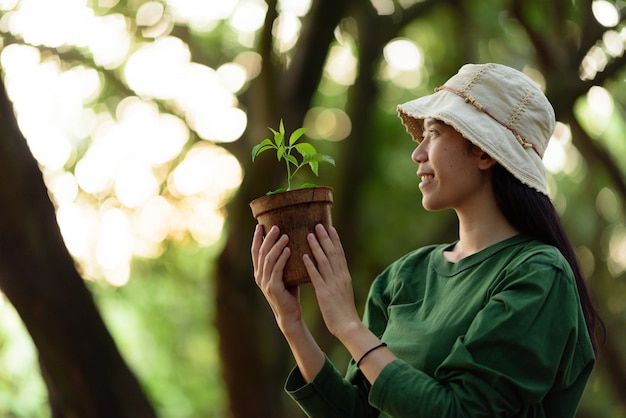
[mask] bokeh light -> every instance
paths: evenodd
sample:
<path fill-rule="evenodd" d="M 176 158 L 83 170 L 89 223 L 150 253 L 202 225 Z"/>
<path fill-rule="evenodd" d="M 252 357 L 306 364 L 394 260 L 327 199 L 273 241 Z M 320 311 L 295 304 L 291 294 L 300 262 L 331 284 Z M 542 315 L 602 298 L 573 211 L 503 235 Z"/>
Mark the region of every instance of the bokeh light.
<path fill-rule="evenodd" d="M 613 59 L 622 56 L 626 50 L 626 27 L 622 27 L 606 31 L 602 37 L 602 43 L 593 45 L 586 54 L 581 63 L 580 70 L 581 79 L 586 80 L 593 80 L 598 72 L 603 71 L 608 63 Z M 615 4 L 605 0 L 595 0 L 592 4 L 592 11 L 595 18 L 602 26 L 609 28 L 614 28 L 620 21 L 620 13 Z"/>
<path fill-rule="evenodd" d="M 596 198 L 596 209 L 600 215 L 602 215 L 607 222 L 612 223 L 618 222 L 623 209 L 619 198 L 616 193 L 611 189 L 605 186 L 598 194 Z"/>
<path fill-rule="evenodd" d="M 306 15 L 310 9 L 311 5 L 311 0 L 279 0 L 277 7 L 280 13 L 290 13 L 298 17 L 302 17 Z"/>
<path fill-rule="evenodd" d="M 390 15 L 394 13 L 395 9 L 394 3 L 393 0 L 370 0 L 370 1 L 372 5 L 376 10 L 378 15 Z"/>
<path fill-rule="evenodd" d="M 610 272 L 614 277 L 620 277 L 626 269 L 626 226 L 618 223 L 613 226 L 608 232 L 609 236 L 609 247 L 607 264 Z"/>
<path fill-rule="evenodd" d="M 35 46 L 15 44 L 3 47 L 0 59 L 5 75 L 5 84 L 18 116 L 18 122 L 32 152 L 40 165 L 57 210 L 57 219 L 66 244 L 85 279 L 103 280 L 116 287 L 128 282 L 132 257 L 156 257 L 162 252 L 164 241 L 192 238 L 200 245 L 212 245 L 220 238 L 224 222 L 223 206 L 242 181 L 243 174 L 236 158 L 216 144 L 237 141 L 247 127 L 247 115 L 239 107 L 237 96 L 260 71 L 260 57 L 254 52 L 241 53 L 233 62 L 222 63 L 217 69 L 191 62 L 189 47 L 178 38 L 169 35 L 173 20 L 198 23 L 227 21 L 238 30 L 252 33 L 262 25 L 267 5 L 255 0 L 211 2 L 211 8 L 203 1 L 145 2 L 136 11 L 136 22 L 145 37 L 142 44 L 132 45 L 127 18 L 118 14 L 96 16 L 83 0 L 60 1 L 24 0 L 0 4 L 7 11 L 0 22 L 3 29 L 33 45 L 55 48 L 70 46 L 88 50 L 96 67 L 60 65 L 60 60 L 44 57 Z M 132 94 L 108 100 L 108 106 L 92 107 L 107 86 L 104 71 L 119 67 Z M 283 2 L 284 14 L 295 20 L 310 7 L 310 1 Z M 154 100 L 168 101 L 171 113 L 160 108 Z M 288 42 L 298 34 L 292 30 L 284 33 Z M 193 136 L 203 140 L 193 146 L 187 145 Z"/>
<path fill-rule="evenodd" d="M 353 84 L 356 77 L 357 63 L 357 59 L 353 52 L 350 43 L 344 43 L 344 44 L 331 47 L 325 69 L 325 73 L 335 82 L 338 84 L 348 86 Z"/>
<path fill-rule="evenodd" d="M 389 65 L 399 70 L 407 71 L 414 70 L 420 67 L 423 63 L 422 55 L 417 46 L 411 41 L 407 39 L 395 39 L 388 43 L 383 50 L 383 56 Z"/>
<path fill-rule="evenodd" d="M 295 14 L 289 13 L 281 13 L 274 24 L 272 33 L 277 41 L 276 45 L 279 53 L 283 53 L 291 49 L 295 44 L 300 33 L 301 23 L 299 18 Z"/>
<path fill-rule="evenodd" d="M 586 111 L 588 112 L 588 116 L 586 119 L 586 127 L 594 137 L 600 136 L 607 128 L 610 122 L 611 116 L 613 112 L 614 104 L 611 94 L 605 89 L 599 86 L 593 86 L 588 90 L 586 97 L 587 101 L 586 106 Z"/>
<path fill-rule="evenodd" d="M 267 4 L 260 0 L 239 0 L 230 18 L 230 24 L 237 32 L 248 33 L 256 31 L 262 27 L 264 22 L 266 11 L 267 13 Z"/>
<path fill-rule="evenodd" d="M 386 64 L 383 68 L 383 76 L 391 81 L 396 85 L 402 88 L 409 89 L 415 88 L 422 83 L 423 54 L 416 44 L 407 39 L 401 38 L 397 38 L 388 43 L 383 50 L 383 56 Z"/>
<path fill-rule="evenodd" d="M 614 27 L 619 21 L 619 13 L 614 4 L 608 1 L 604 0 L 595 0 L 592 4 L 592 11 L 594 16 L 598 22 L 602 25 L 606 27 Z"/>
<path fill-rule="evenodd" d="M 350 134 L 352 127 L 350 118 L 342 109 L 330 108 L 312 107 L 307 113 L 304 120 L 304 126 L 307 130 L 306 135 L 311 138 L 318 139 L 323 139 L 331 141 L 339 141 L 344 139 Z"/>
<path fill-rule="evenodd" d="M 583 159 L 576 147 L 572 143 L 572 136 L 569 126 L 560 122 L 557 122 L 552 136 L 544 153 L 543 161 L 547 171 L 553 174 L 564 173 L 571 176 L 573 180 L 580 178 L 574 174 L 580 172 L 583 165 Z"/>

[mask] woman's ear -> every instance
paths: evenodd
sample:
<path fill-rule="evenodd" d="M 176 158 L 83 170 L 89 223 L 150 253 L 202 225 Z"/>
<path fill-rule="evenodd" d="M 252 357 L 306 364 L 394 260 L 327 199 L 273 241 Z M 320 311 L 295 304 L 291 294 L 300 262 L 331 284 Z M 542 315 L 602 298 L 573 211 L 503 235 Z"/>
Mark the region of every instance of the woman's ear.
<path fill-rule="evenodd" d="M 490 169 L 492 167 L 496 164 L 496 160 L 491 157 L 486 153 L 481 151 L 482 153 L 479 158 L 479 169 L 486 170 Z"/>
<path fill-rule="evenodd" d="M 494 166 L 498 162 L 476 145 L 472 144 L 471 154 L 476 157 L 478 164 L 478 168 L 482 170 L 487 170 Z"/>

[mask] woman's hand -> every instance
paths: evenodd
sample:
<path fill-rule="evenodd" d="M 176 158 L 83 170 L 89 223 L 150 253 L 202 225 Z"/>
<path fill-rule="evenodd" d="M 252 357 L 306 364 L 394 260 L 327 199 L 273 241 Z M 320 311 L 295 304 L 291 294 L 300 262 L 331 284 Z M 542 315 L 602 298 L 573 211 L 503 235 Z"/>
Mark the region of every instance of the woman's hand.
<path fill-rule="evenodd" d="M 256 225 L 251 250 L 254 271 L 255 281 L 267 300 L 275 316 L 279 327 L 284 334 L 288 333 L 294 325 L 300 326 L 302 321 L 298 287 L 292 287 L 286 288 L 283 281 L 283 271 L 291 250 L 287 247 L 288 241 L 288 236 L 284 234 L 281 237 L 278 226 L 273 226 L 264 238 L 262 225 Z"/>
<path fill-rule="evenodd" d="M 360 320 L 355 305 L 352 284 L 344 252 L 337 231 L 332 227 L 327 231 L 323 225 L 316 225 L 315 234 L 309 234 L 307 238 L 313 256 L 317 263 L 317 268 L 309 256 L 305 255 L 303 259 L 314 288 L 320 309 L 328 330 L 342 342 L 354 358 L 359 358 L 372 347 L 380 344 L 380 340 L 365 327 Z M 288 247 L 288 236 L 280 234 L 278 227 L 273 226 L 263 238 L 263 226 L 257 225 L 251 248 L 255 280 L 273 310 L 279 327 L 285 336 L 300 370 L 306 382 L 311 382 L 323 367 L 326 357 L 316 342 L 302 318 L 298 287 L 284 288 L 283 273 L 290 251 Z M 368 355 L 368 360 L 360 368 L 370 382 L 374 382 L 383 367 L 396 357 L 388 350 L 378 349 L 376 355 Z"/>
<path fill-rule="evenodd" d="M 317 265 L 306 255 L 303 258 L 308 273 L 313 284 L 320 309 L 328 330 L 339 339 L 351 332 L 362 327 L 361 321 L 355 306 L 352 282 L 343 248 L 336 230 L 331 226 L 328 231 L 320 224 L 315 227 L 315 234 L 308 234 L 308 242 Z"/>

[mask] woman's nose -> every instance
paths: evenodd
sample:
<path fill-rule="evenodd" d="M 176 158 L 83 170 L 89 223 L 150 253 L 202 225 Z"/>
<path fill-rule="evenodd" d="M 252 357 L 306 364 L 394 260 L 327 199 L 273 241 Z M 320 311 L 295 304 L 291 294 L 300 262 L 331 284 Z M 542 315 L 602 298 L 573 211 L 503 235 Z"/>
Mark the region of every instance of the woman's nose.
<path fill-rule="evenodd" d="M 423 142 L 417 145 L 417 146 L 413 151 L 411 155 L 412 160 L 416 163 L 422 163 L 427 160 L 427 155 L 422 146 Z"/>

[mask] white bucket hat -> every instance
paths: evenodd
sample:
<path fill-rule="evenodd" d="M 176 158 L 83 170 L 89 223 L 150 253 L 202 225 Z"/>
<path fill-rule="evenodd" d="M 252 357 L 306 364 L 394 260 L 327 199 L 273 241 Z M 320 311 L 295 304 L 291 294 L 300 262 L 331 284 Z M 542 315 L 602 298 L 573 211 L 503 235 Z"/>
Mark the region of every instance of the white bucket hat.
<path fill-rule="evenodd" d="M 503 65 L 491 63 L 487 64 L 466 64 L 451 78 L 433 94 L 413 100 L 398 106 L 398 113 L 409 134 L 416 140 L 420 140 L 422 133 L 423 119 L 428 118 L 438 119 L 453 127 L 467 139 L 487 153 L 523 183 L 547 195 L 545 169 L 542 159 L 555 125 L 555 116 L 553 108 L 540 88 L 528 77 L 519 71 Z"/>

